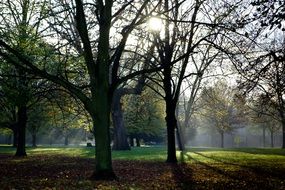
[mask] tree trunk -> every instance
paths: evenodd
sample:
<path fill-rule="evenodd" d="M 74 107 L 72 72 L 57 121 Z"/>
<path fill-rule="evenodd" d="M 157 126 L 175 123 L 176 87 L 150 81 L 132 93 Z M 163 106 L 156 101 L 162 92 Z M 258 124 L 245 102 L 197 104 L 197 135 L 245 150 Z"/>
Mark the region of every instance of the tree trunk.
<path fill-rule="evenodd" d="M 110 74 L 116 76 L 117 73 L 110 73 L 110 64 L 111 62 L 109 53 L 110 49 L 109 43 L 110 37 L 109 32 L 110 32 L 112 16 L 112 9 L 113 1 L 100 1 L 96 2 L 99 22 L 99 35 L 96 55 L 98 56 L 95 63 L 91 45 L 88 36 L 88 31 L 84 13 L 83 1 L 79 0 L 76 0 L 76 14 L 77 28 L 84 45 L 84 57 L 87 67 L 90 79 L 91 95 L 90 102 L 84 102 L 84 106 L 91 116 L 93 124 L 95 140 L 95 170 L 91 178 L 98 180 L 102 179 L 104 180 L 108 180 L 116 178 L 112 166 L 110 139 L 110 120 L 112 96 L 114 85 L 113 88 L 110 84 L 111 80 Z"/>
<path fill-rule="evenodd" d="M 141 146 L 140 141 L 141 140 L 137 137 L 135 138 L 136 140 L 136 146 L 139 147 Z"/>
<path fill-rule="evenodd" d="M 282 136 L 283 134 L 282 141 L 282 148 L 285 149 L 285 117 L 284 114 L 281 121 L 282 123 Z"/>
<path fill-rule="evenodd" d="M 64 145 L 67 146 L 69 145 L 69 138 L 67 134 L 66 134 L 64 138 Z"/>
<path fill-rule="evenodd" d="M 134 141 L 132 136 L 130 136 L 130 146 L 133 147 L 134 147 Z"/>
<path fill-rule="evenodd" d="M 270 133 L 271 147 L 272 149 L 274 146 L 274 133 L 271 129 Z"/>
<path fill-rule="evenodd" d="M 6 143 L 7 145 L 11 145 L 12 143 L 12 136 L 13 135 L 9 134 L 8 135 L 6 138 Z"/>
<path fill-rule="evenodd" d="M 27 114 L 27 107 L 25 105 L 18 107 L 18 143 L 17 150 L 15 156 L 27 156 L 25 147 L 26 141 L 26 132 Z"/>
<path fill-rule="evenodd" d="M 51 146 L 53 143 L 53 138 L 51 136 L 49 139 L 49 145 Z"/>
<path fill-rule="evenodd" d="M 210 147 L 214 147 L 213 136 L 212 132 L 210 135 L 209 133 L 209 145 Z"/>
<path fill-rule="evenodd" d="M 32 133 L 32 147 L 37 147 L 36 136 L 35 132 L 33 135 Z"/>
<path fill-rule="evenodd" d="M 221 138 L 221 148 L 224 148 L 224 132 L 220 132 Z"/>
<path fill-rule="evenodd" d="M 262 127 L 263 143 L 263 146 L 265 149 L 266 145 L 266 137 L 265 130 L 265 126 Z"/>
<path fill-rule="evenodd" d="M 121 96 L 115 93 L 112 104 L 112 117 L 114 128 L 114 139 L 113 150 L 130 150 L 130 147 L 127 138 L 126 131 L 123 119 L 123 115 L 121 101 L 120 103 Z"/>
<path fill-rule="evenodd" d="M 92 117 L 94 130 L 95 142 L 95 155 L 96 161 L 95 163 L 96 167 L 92 177 L 97 180 L 108 180 L 116 178 L 116 177 L 113 171 L 112 165 L 110 139 L 110 126 L 111 100 L 108 89 L 104 85 L 98 85 L 97 93 L 96 93 L 94 98 L 95 100 L 92 105 L 93 110 Z M 102 81 L 103 84 L 105 83 Z M 108 81 L 105 82 L 108 83 Z"/>
<path fill-rule="evenodd" d="M 166 98 L 166 119 L 165 117 L 167 128 L 167 158 L 166 162 L 171 163 L 177 163 L 176 151 L 175 142 L 175 128 L 177 128 L 177 124 L 175 112 L 175 105 L 171 100 L 167 100 Z"/>

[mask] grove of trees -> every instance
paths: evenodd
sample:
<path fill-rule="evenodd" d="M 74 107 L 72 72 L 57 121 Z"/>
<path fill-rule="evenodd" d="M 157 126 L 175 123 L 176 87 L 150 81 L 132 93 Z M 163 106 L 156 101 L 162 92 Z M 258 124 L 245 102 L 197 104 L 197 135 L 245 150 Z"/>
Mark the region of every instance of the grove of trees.
<path fill-rule="evenodd" d="M 82 130 L 93 133 L 95 141 L 95 168 L 92 178 L 97 179 L 116 179 L 113 169 L 111 150 L 129 150 L 135 138 L 137 146 L 142 142 L 155 143 L 167 143 L 167 163 L 177 163 L 176 149 L 183 151 L 187 140 L 186 131 L 197 127 L 206 125 L 220 134 L 220 145 L 224 148 L 224 134 L 252 125 L 265 125 L 271 134 L 271 146 L 273 146 L 273 135 L 282 126 L 283 141 L 282 148 L 285 148 L 285 68 L 284 5 L 283 1 L 207 0 L 147 0 L 143 1 L 107 0 L 2 0 L 0 6 L 0 127 L 6 135 L 13 132 L 14 140 L 13 145 L 17 147 L 16 156 L 26 156 L 26 131 L 31 134 L 33 146 L 37 146 L 37 135 L 40 131 L 50 135 L 55 131 L 63 136 L 67 146 L 73 135 Z"/>

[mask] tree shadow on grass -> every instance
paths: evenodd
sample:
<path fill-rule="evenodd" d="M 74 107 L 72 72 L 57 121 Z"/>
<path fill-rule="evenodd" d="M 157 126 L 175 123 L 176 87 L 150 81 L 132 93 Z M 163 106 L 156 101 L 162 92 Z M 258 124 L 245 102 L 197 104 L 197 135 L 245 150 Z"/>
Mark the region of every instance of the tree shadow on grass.
<path fill-rule="evenodd" d="M 240 152 L 252 154 L 259 155 L 272 155 L 285 156 L 285 149 L 275 148 L 239 148 L 234 151 L 239 152 Z"/>
<path fill-rule="evenodd" d="M 195 188 L 195 184 L 192 176 L 193 172 L 191 168 L 190 166 L 189 168 L 189 164 L 185 163 L 184 156 L 185 153 L 182 151 L 180 154 L 180 163 L 175 164 L 171 164 L 172 174 L 173 174 L 173 178 L 178 186 L 179 187 L 182 189 L 188 189 L 190 190 Z"/>
<path fill-rule="evenodd" d="M 205 167 L 206 168 L 211 170 L 215 172 L 224 176 L 224 177 L 228 177 L 233 179 L 237 179 L 236 176 L 232 176 L 228 174 L 228 173 L 223 170 L 218 168 L 218 167 L 211 166 L 211 165 L 204 162 L 199 161 L 199 160 L 194 158 L 190 155 L 188 153 L 184 153 L 184 157 L 188 158 L 186 159 L 190 161 L 191 160 L 200 165 Z M 204 156 L 203 154 L 199 154 L 199 155 Z M 196 154 L 198 153 L 194 152 L 192 153 L 196 153 Z"/>
<path fill-rule="evenodd" d="M 204 154 L 197 152 L 193 152 L 193 153 L 208 159 L 210 159 L 223 164 L 226 165 L 235 166 L 254 173 L 258 175 L 264 175 L 280 179 L 280 180 L 284 180 L 285 179 L 284 175 L 281 174 L 284 173 L 285 169 L 279 168 L 274 168 L 274 170 L 270 169 L 272 168 L 267 168 L 261 165 L 245 165 L 238 163 L 234 163 L 223 160 L 218 158 L 214 156 L 208 156 Z M 191 159 L 195 161 L 195 159 L 193 158 Z"/>
<path fill-rule="evenodd" d="M 198 152 L 192 152 L 209 159 L 216 161 L 218 163 L 213 163 L 209 162 L 209 163 L 201 161 L 192 157 L 189 153 L 184 154 L 184 160 L 185 158 L 189 161 L 191 160 L 195 162 L 192 164 L 193 168 L 198 168 L 198 175 L 201 175 L 203 172 L 204 177 L 201 183 L 203 183 L 202 190 L 205 186 L 209 189 L 284 189 L 284 177 L 283 177 L 284 170 L 279 172 L 274 173 L 273 171 L 268 171 L 261 168 L 257 168 L 249 166 L 245 166 L 237 163 L 226 162 L 217 158 L 208 156 Z M 232 171 L 232 167 L 227 167 L 227 165 L 234 166 L 238 168 L 233 170 Z M 195 176 L 195 182 L 197 180 Z"/>

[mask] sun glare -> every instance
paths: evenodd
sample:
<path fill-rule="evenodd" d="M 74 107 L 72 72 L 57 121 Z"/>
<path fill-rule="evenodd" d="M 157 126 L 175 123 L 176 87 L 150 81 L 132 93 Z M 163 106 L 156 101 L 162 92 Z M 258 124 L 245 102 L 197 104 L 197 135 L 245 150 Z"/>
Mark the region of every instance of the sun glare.
<path fill-rule="evenodd" d="M 162 20 L 160 18 L 156 17 L 151 17 L 148 21 L 148 26 L 151 31 L 161 31 L 163 26 Z"/>

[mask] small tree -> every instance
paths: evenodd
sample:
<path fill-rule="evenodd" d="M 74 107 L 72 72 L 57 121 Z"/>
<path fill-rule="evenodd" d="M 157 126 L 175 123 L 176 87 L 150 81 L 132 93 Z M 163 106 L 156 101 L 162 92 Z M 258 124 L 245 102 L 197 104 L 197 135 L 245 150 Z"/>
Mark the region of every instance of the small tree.
<path fill-rule="evenodd" d="M 270 141 L 271 147 L 274 147 L 274 133 L 275 133 L 280 130 L 281 126 L 281 122 L 280 119 L 279 114 L 275 107 L 277 105 L 265 94 L 260 94 L 257 98 L 252 100 L 253 103 L 253 107 L 251 109 L 251 122 L 257 125 L 262 128 L 263 144 L 264 148 L 266 146 L 265 142 L 266 134 L 265 135 L 266 129 L 270 134 Z"/>
<path fill-rule="evenodd" d="M 225 133 L 228 133 L 232 131 L 237 127 L 242 127 L 241 125 L 244 119 L 242 118 L 245 117 L 243 113 L 237 105 L 233 91 L 233 89 L 229 87 L 226 83 L 222 81 L 218 81 L 218 82 L 214 84 L 214 87 L 208 87 L 203 89 L 200 99 L 200 103 L 202 108 L 200 112 L 204 117 L 206 121 L 206 124 L 210 126 L 215 128 L 220 135 L 221 139 L 221 147 L 224 148 L 224 137 Z"/>

